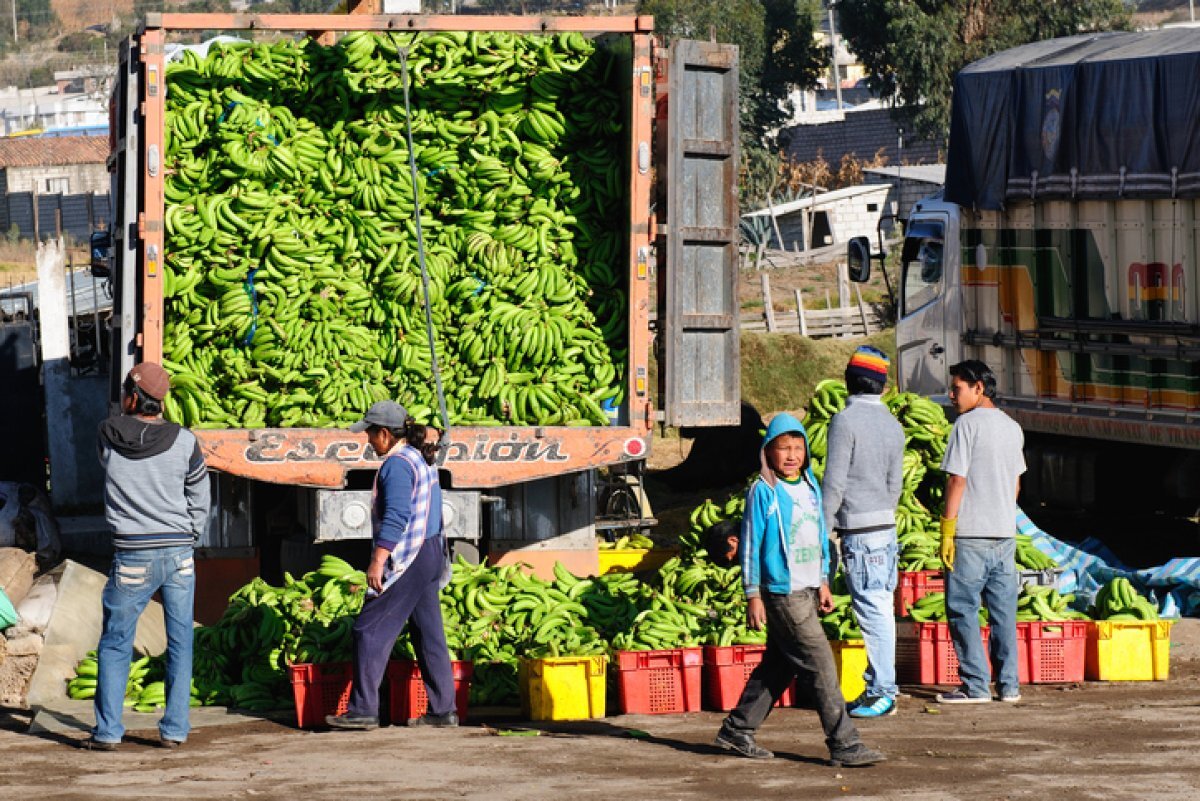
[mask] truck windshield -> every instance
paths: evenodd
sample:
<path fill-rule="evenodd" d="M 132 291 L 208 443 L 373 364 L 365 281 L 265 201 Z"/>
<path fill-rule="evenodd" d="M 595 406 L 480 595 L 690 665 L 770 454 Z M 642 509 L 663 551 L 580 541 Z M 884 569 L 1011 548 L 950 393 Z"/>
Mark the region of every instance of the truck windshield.
<path fill-rule="evenodd" d="M 943 273 L 943 247 L 944 227 L 940 222 L 920 221 L 909 226 L 902 253 L 902 315 L 908 315 L 926 305 L 937 297 Z"/>

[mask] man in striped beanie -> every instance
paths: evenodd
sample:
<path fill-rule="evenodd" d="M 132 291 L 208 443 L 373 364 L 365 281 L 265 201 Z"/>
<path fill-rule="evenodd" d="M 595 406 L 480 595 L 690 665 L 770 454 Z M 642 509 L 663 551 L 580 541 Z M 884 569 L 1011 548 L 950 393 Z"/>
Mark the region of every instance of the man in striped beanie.
<path fill-rule="evenodd" d="M 846 408 L 832 418 L 828 431 L 827 459 L 823 480 L 823 506 L 828 528 L 839 533 L 842 560 L 852 605 L 862 630 L 868 660 L 864 693 L 849 706 L 851 717 L 866 718 L 893 714 L 896 708 L 895 639 L 893 596 L 897 580 L 898 552 L 895 513 L 902 487 L 902 467 L 905 438 L 902 427 L 881 400 L 889 367 L 888 357 L 876 348 L 864 345 L 856 350 L 845 369 L 845 380 L 850 395 Z"/>

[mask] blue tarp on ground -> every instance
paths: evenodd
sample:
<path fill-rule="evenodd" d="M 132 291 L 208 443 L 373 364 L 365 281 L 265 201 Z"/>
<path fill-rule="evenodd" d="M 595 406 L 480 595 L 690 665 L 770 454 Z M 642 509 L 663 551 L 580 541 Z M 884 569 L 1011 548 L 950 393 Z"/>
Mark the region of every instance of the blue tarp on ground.
<path fill-rule="evenodd" d="M 1176 558 L 1159 567 L 1134 570 L 1123 565 L 1113 552 L 1096 539 L 1089 538 L 1075 545 L 1057 539 L 1038 528 L 1023 511 L 1018 510 L 1017 533 L 1031 536 L 1033 545 L 1056 560 L 1063 572 L 1057 585 L 1059 592 L 1076 594 L 1075 608 L 1086 609 L 1101 586 L 1117 576 L 1126 578 L 1144 595 L 1156 604 L 1162 617 L 1200 617 L 1200 558 Z"/>

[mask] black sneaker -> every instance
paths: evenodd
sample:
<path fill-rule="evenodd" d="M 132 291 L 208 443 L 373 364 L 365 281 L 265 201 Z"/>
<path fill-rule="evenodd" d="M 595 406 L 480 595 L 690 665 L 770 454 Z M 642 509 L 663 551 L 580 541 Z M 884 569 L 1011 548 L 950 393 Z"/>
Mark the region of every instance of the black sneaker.
<path fill-rule="evenodd" d="M 407 720 L 408 727 L 457 727 L 459 724 L 459 719 L 456 712 L 452 711 L 442 715 L 437 715 L 429 713 L 416 718 L 411 718 Z"/>
<path fill-rule="evenodd" d="M 726 750 L 733 751 L 748 758 L 759 759 L 769 759 L 775 755 L 770 751 L 758 745 L 752 734 L 734 732 L 722 727 L 715 739 L 715 744 Z"/>
<path fill-rule="evenodd" d="M 96 751 L 113 751 L 117 750 L 120 744 L 119 742 L 99 741 L 94 736 L 90 736 L 79 743 L 82 749 Z"/>
<path fill-rule="evenodd" d="M 332 715 L 326 716 L 325 721 L 327 725 L 335 729 L 352 730 L 369 730 L 377 728 L 379 724 L 377 716 L 358 715 L 347 713 L 342 715 Z"/>
<path fill-rule="evenodd" d="M 885 755 L 868 747 L 861 743 L 851 746 L 832 750 L 830 759 L 831 765 L 835 767 L 863 767 L 886 761 Z"/>

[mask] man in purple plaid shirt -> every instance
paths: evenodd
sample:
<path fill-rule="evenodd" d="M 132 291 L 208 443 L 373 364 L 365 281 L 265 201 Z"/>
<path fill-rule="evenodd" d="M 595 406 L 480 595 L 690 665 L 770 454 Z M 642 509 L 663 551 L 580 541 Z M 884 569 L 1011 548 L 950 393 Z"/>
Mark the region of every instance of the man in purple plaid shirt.
<path fill-rule="evenodd" d="M 329 726 L 340 729 L 371 729 L 378 726 L 379 690 L 394 643 L 410 619 L 416 630 L 414 639 L 419 667 L 426 684 L 429 706 L 426 715 L 406 721 L 411 726 L 458 726 L 451 661 L 443 626 L 439 593 L 447 556 L 441 516 L 442 499 L 437 474 L 421 452 L 426 428 L 413 423 L 402 406 L 389 400 L 373 403 L 362 420 L 349 428 L 354 433 L 366 432 L 369 442 L 377 454 L 386 457 L 376 476 L 372 517 L 374 537 L 371 562 L 367 569 L 368 598 L 354 626 L 356 653 L 353 689 L 346 714 L 326 717 Z"/>

